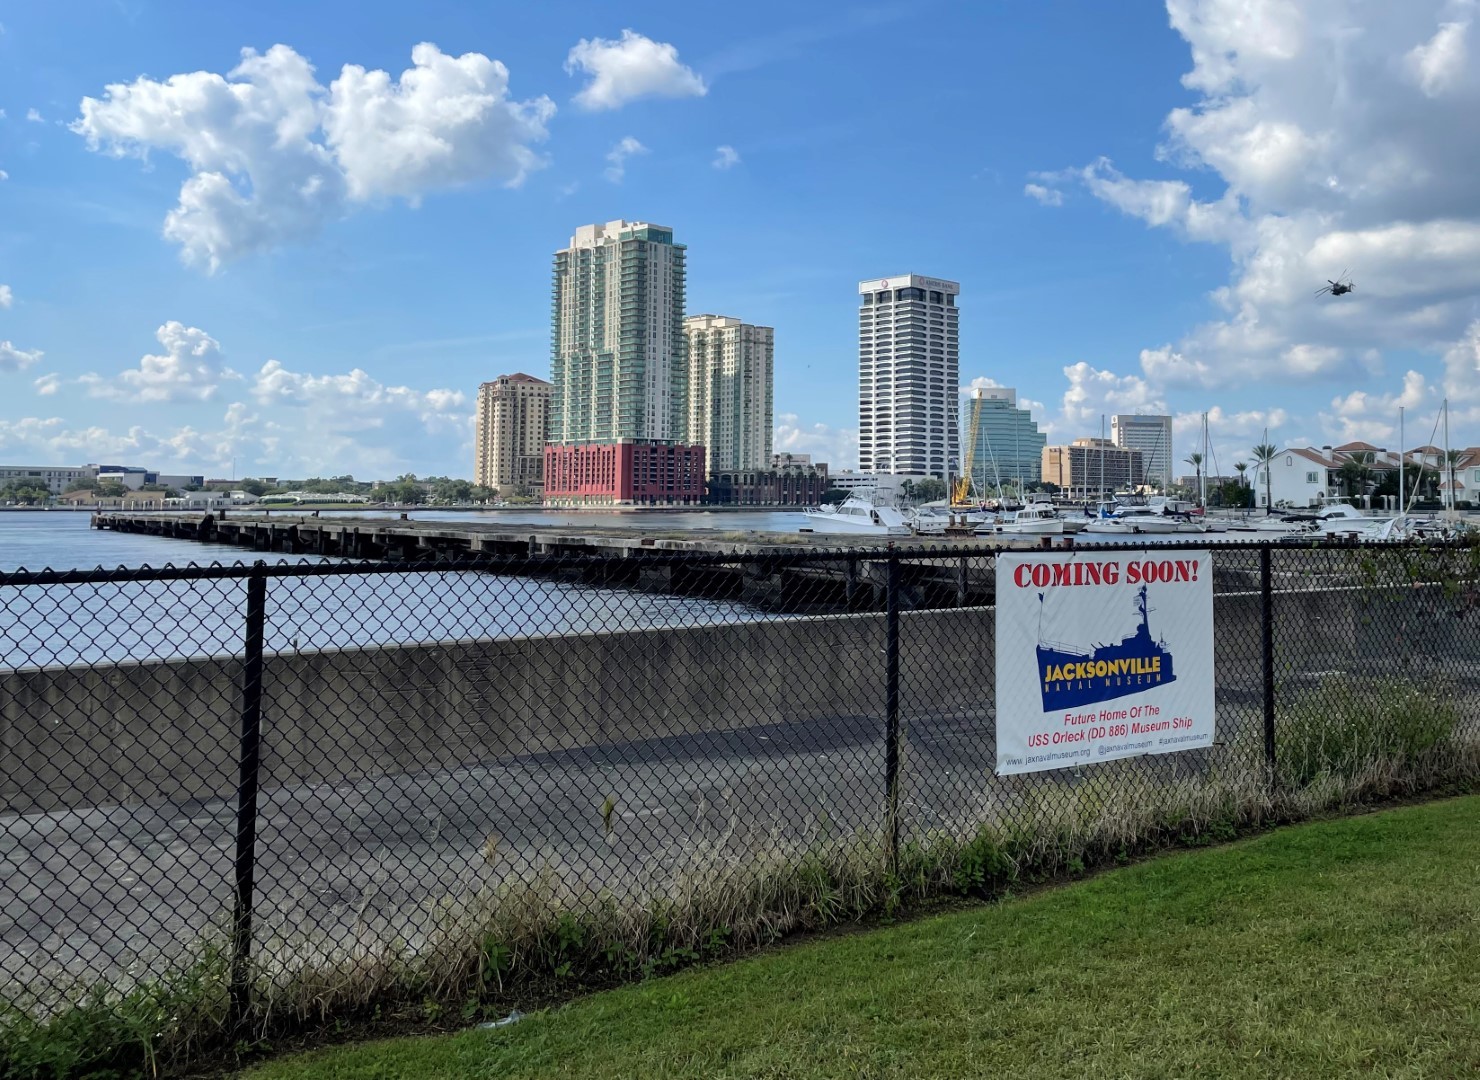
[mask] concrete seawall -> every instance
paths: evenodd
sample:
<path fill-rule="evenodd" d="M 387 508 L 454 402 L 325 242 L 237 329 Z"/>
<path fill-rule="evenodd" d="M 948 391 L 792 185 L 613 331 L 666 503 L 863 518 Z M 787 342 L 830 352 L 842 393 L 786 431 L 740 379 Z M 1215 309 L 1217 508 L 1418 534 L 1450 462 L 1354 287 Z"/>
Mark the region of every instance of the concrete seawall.
<path fill-rule="evenodd" d="M 738 624 L 275 654 L 265 659 L 262 780 L 266 786 L 329 782 L 451 768 L 534 753 L 838 717 L 884 717 L 884 616 L 860 615 L 773 618 Z M 231 657 L 0 672 L 0 813 L 32 813 L 122 803 L 227 799 L 236 789 L 241 662 Z M 990 710 L 993 694 L 995 608 L 905 612 L 901 617 L 901 697 L 903 714 Z M 1356 589 L 1278 593 L 1276 665 L 1282 677 L 1391 659 L 1393 619 L 1373 620 L 1371 596 Z M 1260 599 L 1255 593 L 1227 593 L 1214 598 L 1218 688 L 1246 699 L 1260 687 Z M 1403 600 L 1401 616 L 1411 635 L 1434 625 L 1435 590 Z M 1220 738 L 1229 738 L 1250 719 L 1220 716 Z M 1447 652 L 1446 638 L 1431 635 L 1423 650 Z"/>

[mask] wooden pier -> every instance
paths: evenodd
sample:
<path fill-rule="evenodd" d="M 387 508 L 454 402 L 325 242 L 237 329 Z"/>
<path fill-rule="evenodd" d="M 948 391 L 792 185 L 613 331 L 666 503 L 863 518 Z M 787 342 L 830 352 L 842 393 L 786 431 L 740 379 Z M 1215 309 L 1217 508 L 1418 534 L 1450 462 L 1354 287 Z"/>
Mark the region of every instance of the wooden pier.
<path fill-rule="evenodd" d="M 412 562 L 485 557 L 572 557 L 567 571 L 554 559 L 534 572 L 593 585 L 633 588 L 646 592 L 736 600 L 772 610 L 801 611 L 813 604 L 869 611 L 882 606 L 886 564 L 876 553 L 891 540 L 868 535 L 735 532 L 713 529 L 663 533 L 629 528 L 509 525 L 492 522 L 437 521 L 229 510 L 215 513 L 99 512 L 92 519 L 93 529 L 234 546 L 254 552 Z M 1039 547 L 1037 542 L 1017 541 L 1009 545 L 980 538 L 936 537 L 895 538 L 892 545 L 907 549 L 960 550 L 960 558 L 911 561 L 906 553 L 902 573 L 909 607 L 954 607 L 991 603 L 996 592 L 992 567 L 980 554 L 985 547 Z M 680 552 L 750 557 L 730 565 L 656 563 L 647 556 Z M 824 564 L 768 566 L 754 555 L 826 552 L 844 556 Z M 581 568 L 573 561 L 581 557 L 622 560 Z M 871 554 L 847 560 L 849 551 Z"/>

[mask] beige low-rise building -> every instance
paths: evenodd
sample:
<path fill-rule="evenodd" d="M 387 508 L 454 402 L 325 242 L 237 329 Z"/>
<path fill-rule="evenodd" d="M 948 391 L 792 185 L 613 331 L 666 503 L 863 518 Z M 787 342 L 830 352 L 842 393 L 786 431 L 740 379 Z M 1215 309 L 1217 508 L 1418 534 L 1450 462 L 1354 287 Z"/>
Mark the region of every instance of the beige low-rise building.
<path fill-rule="evenodd" d="M 1144 453 L 1137 449 L 1117 447 L 1108 439 L 1087 437 L 1074 440 L 1071 444 L 1045 446 L 1042 451 L 1042 481 L 1056 485 L 1064 494 L 1074 498 L 1095 498 L 1102 494 L 1135 490 L 1145 483 Z"/>

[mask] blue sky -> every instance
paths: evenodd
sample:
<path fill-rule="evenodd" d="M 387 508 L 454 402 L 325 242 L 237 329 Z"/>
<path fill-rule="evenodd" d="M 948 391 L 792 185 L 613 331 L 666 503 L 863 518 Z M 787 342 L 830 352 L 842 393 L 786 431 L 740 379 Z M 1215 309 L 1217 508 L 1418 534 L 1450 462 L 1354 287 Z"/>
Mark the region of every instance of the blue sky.
<path fill-rule="evenodd" d="M 1269 428 L 1276 443 L 1394 442 L 1397 407 L 1408 407 L 1410 445 L 1426 440 L 1441 397 L 1450 397 L 1456 446 L 1480 430 L 1480 86 L 1472 1 L 1174 0 L 1159 4 L 942 2 L 924 6 L 619 4 L 202 4 L 124 0 L 0 3 L 0 459 L 42 462 L 119 461 L 214 474 L 471 474 L 471 406 L 478 382 L 512 370 L 548 375 L 549 258 L 580 224 L 623 217 L 668 223 L 689 247 L 689 307 L 776 326 L 777 447 L 854 463 L 857 280 L 910 271 L 962 281 L 962 377 L 1016 386 L 1057 440 L 1098 433 L 1101 412 L 1168 410 L 1178 415 L 1180 458 L 1207 409 L 1223 471 Z M 1359 290 L 1337 302 L 1311 293 L 1346 268 Z"/>

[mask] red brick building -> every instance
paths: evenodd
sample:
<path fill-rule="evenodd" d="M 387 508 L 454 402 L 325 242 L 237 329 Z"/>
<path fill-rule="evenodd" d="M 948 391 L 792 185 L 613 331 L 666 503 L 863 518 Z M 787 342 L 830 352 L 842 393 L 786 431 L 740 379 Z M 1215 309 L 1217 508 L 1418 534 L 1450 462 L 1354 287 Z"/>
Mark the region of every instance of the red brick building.
<path fill-rule="evenodd" d="M 626 441 L 614 443 L 590 443 L 546 446 L 544 464 L 544 494 L 547 505 L 685 505 L 702 503 L 705 493 L 705 447 L 650 441 Z"/>

